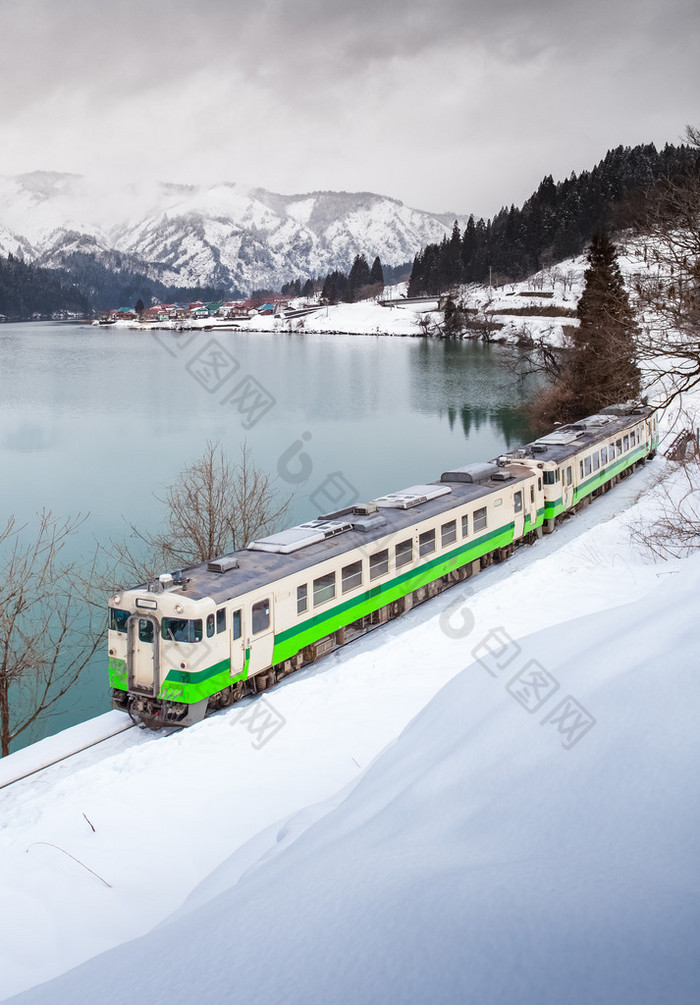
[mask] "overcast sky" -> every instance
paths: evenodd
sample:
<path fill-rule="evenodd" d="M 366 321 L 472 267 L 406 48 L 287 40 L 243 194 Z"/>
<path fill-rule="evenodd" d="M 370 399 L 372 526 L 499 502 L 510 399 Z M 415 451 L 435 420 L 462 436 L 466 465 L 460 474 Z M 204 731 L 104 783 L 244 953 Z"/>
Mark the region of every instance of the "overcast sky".
<path fill-rule="evenodd" d="M 686 123 L 700 124 L 700 7 L 698 0 L 441 0 L 285 0 L 0 0 L 0 51 L 4 84 L 0 123 L 1 174 L 51 169 L 126 178 L 205 183 L 228 180 L 289 194 L 324 189 L 379 192 L 421 209 L 490 215 L 504 204 L 523 202 L 547 172 L 557 179 L 595 164 L 613 145 L 679 141 Z"/>

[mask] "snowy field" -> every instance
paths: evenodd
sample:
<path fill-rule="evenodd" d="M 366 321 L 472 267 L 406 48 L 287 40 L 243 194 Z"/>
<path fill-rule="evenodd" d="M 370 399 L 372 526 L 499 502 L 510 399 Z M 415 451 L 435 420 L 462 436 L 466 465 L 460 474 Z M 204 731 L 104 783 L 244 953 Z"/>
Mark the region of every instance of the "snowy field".
<path fill-rule="evenodd" d="M 648 520 L 661 479 L 681 480 L 677 466 L 659 457 L 536 545 L 289 679 L 268 693 L 172 737 L 133 730 L 0 792 L 0 998 L 25 1003 L 298 1003 L 655 1003 L 696 1003 L 700 997 L 700 811 L 696 709 L 700 703 L 698 619 L 699 559 L 660 561 L 637 549 L 630 533 Z"/>

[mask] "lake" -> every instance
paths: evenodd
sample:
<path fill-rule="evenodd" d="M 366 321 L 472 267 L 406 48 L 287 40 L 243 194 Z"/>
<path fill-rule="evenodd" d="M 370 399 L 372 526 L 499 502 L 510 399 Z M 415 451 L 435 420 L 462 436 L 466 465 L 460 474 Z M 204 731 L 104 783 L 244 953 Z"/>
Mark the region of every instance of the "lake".
<path fill-rule="evenodd" d="M 78 544 L 88 552 L 94 542 L 127 537 L 127 521 L 144 530 L 157 530 L 164 509 L 157 499 L 185 467 L 199 457 L 208 440 L 219 442 L 234 462 L 246 443 L 256 466 L 277 474 L 284 492 L 295 491 L 288 524 L 417 483 L 438 479 L 445 468 L 487 459 L 531 436 L 516 409 L 535 385 L 521 382 L 511 371 L 517 350 L 499 345 L 390 337 L 233 332 L 140 332 L 57 322 L 0 326 L 0 527 L 10 513 L 23 523 L 44 507 L 63 516 L 89 513 Z M 30 742 L 109 708 L 105 656 L 100 656 L 60 710 L 23 741 Z"/>

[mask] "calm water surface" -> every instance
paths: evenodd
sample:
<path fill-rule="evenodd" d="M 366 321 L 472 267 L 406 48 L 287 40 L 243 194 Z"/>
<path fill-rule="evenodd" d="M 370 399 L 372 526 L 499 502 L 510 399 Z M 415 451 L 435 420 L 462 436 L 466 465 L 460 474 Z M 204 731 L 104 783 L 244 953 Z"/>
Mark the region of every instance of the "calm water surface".
<path fill-rule="evenodd" d="M 246 442 L 256 465 L 284 476 L 296 491 L 289 522 L 298 522 L 349 503 L 440 477 L 444 468 L 490 458 L 530 436 L 516 410 L 529 390 L 508 371 L 515 351 L 501 346 L 379 337 L 233 333 L 142 333 L 77 325 L 43 323 L 0 326 L 0 524 L 11 513 L 24 521 L 43 507 L 62 515 L 90 513 L 80 545 L 88 550 L 94 540 L 126 537 L 126 520 L 149 531 L 158 528 L 162 508 L 157 499 L 185 466 L 200 456 L 207 440 L 219 441 L 234 461 Z M 44 725 L 49 733 L 109 708 L 104 657 L 99 658 L 68 706 Z"/>

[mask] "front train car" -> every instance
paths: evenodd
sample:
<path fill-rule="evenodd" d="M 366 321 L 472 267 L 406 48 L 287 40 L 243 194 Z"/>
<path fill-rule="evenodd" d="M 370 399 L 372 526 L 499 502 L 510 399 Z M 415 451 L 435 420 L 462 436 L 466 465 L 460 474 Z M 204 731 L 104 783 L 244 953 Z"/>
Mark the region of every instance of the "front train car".
<path fill-rule="evenodd" d="M 241 634 L 225 605 L 218 606 L 211 598 L 187 597 L 187 579 L 181 574 L 160 576 L 157 580 L 115 595 L 109 601 L 108 647 L 109 671 L 113 707 L 127 710 L 133 717 L 154 727 L 191 725 L 204 717 L 211 696 L 229 687 L 244 674 L 245 656 Z"/>

